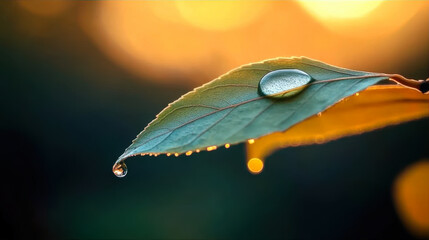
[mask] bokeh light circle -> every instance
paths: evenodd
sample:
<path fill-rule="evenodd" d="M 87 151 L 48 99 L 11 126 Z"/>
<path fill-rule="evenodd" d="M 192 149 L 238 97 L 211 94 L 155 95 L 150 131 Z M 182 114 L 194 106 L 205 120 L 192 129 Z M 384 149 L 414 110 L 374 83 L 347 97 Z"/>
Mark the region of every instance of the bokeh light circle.
<path fill-rule="evenodd" d="M 358 1 L 331 0 L 323 0 L 315 1 L 301 0 L 298 2 L 314 16 L 321 19 L 331 19 L 333 20 L 358 18 L 363 17 L 378 7 L 384 0 Z"/>
<path fill-rule="evenodd" d="M 403 171 L 396 180 L 394 186 L 394 193 L 396 205 L 402 220 L 411 232 L 421 237 L 429 237 L 429 160 L 423 160 L 412 165 Z"/>
<path fill-rule="evenodd" d="M 191 24 L 197 27 L 208 30 L 228 30 L 248 24 L 259 17 L 267 6 L 267 3 L 263 1 L 175 1 L 178 9 L 182 17 Z"/>

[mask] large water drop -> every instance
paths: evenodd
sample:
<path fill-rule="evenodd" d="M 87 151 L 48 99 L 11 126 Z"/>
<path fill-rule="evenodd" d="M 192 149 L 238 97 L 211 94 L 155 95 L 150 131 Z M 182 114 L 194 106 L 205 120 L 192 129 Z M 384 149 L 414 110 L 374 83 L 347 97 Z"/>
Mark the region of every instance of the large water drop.
<path fill-rule="evenodd" d="M 120 162 L 115 163 L 112 170 L 116 177 L 125 177 L 128 171 L 128 169 L 124 161 L 120 161 Z"/>
<path fill-rule="evenodd" d="M 304 86 L 311 81 L 311 76 L 303 71 L 296 69 L 281 69 L 270 72 L 263 77 L 262 78 L 259 83 L 259 90 L 262 95 L 273 97 L 285 97 L 293 95 L 299 92 L 303 89 L 298 87 Z M 294 89 L 297 88 L 299 89 L 289 92 L 286 91 Z M 287 92 L 285 94 L 278 94 L 283 92 Z"/>

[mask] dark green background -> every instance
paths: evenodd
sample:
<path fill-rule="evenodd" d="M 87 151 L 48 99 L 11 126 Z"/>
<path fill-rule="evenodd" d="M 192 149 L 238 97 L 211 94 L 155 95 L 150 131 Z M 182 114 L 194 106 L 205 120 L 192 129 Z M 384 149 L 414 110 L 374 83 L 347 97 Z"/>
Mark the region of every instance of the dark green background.
<path fill-rule="evenodd" d="M 405 167 L 421 159 L 429 157 L 429 120 L 425 119 L 319 145 L 282 149 L 268 158 L 263 173 L 255 176 L 248 173 L 245 166 L 245 150 L 243 145 L 193 155 L 189 157 L 136 157 L 128 160 L 129 175 L 121 180 L 111 173 L 113 163 L 135 136 L 166 105 L 191 89 L 187 86 L 155 84 L 130 74 L 109 61 L 87 37 L 73 18 L 73 10 L 51 22 L 20 12 L 12 2 L 0 4 L 1 117 L 0 128 L 2 143 L 1 216 L 3 229 L 2 238 L 88 239 L 181 238 L 211 238 L 364 239 L 386 239 L 411 238 L 401 222 L 394 208 L 392 196 L 392 185 L 395 178 Z M 411 62 L 407 62 L 396 72 L 406 76 L 423 79 L 429 76 L 429 49 L 422 49 L 421 54 Z M 21 30 L 22 21 L 44 21 L 45 35 L 41 36 Z"/>

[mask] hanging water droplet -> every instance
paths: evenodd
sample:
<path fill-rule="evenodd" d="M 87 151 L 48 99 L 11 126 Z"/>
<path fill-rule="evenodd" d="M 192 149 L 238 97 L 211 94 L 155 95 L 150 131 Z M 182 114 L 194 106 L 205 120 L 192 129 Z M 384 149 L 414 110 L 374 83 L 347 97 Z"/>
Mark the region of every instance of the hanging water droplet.
<path fill-rule="evenodd" d="M 126 176 L 128 169 L 124 161 L 120 161 L 120 162 L 115 163 L 112 170 L 116 177 L 121 177 L 119 178 Z"/>
<path fill-rule="evenodd" d="M 262 78 L 259 83 L 259 90 L 260 94 L 271 97 L 285 97 L 293 95 L 301 91 L 303 88 L 298 89 L 284 94 L 276 95 L 277 94 L 296 88 L 307 85 L 311 80 L 311 76 L 304 72 L 300 70 L 296 69 L 281 69 L 270 72 L 263 77 Z"/>

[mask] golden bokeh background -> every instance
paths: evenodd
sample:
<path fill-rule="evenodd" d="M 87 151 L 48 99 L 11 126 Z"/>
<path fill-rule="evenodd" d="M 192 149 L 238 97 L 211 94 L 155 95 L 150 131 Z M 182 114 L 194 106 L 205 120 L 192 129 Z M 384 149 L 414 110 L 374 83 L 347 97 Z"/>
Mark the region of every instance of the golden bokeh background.
<path fill-rule="evenodd" d="M 41 39 L 46 37 L 57 19 L 72 15 L 70 24 L 76 24 L 97 50 L 109 61 L 131 75 L 138 81 L 159 86 L 179 87 L 189 89 L 209 81 L 240 65 L 275 57 L 306 56 L 334 65 L 352 69 L 378 72 L 397 73 L 414 64 L 414 59 L 422 59 L 429 50 L 429 38 L 428 23 L 429 1 L 386 0 L 358 1 L 323 0 L 317 1 L 298 0 L 292 1 L 177 1 L 171 0 L 149 1 L 96 1 L 86 2 L 64 1 L 33 1 L 19 0 L 12 5 L 20 11 L 16 16 L 16 27 L 23 35 Z M 351 118 L 342 111 L 337 115 L 353 121 L 354 127 L 346 126 L 347 121 L 343 121 L 343 132 L 333 125 L 332 119 L 317 116 L 292 128 L 290 134 L 279 133 L 272 138 L 257 139 L 248 149 L 247 169 L 255 175 L 263 173 L 265 157 L 278 148 L 297 145 L 301 142 L 321 143 L 345 135 L 349 135 L 396 123 L 429 115 L 426 108 L 422 109 L 420 104 L 411 110 L 408 105 L 401 104 L 401 114 L 388 115 L 399 108 L 386 106 L 384 112 L 372 108 L 370 114 L 383 114 L 387 117 L 368 126 L 366 116 Z M 393 181 L 393 201 L 404 224 L 416 237 L 427 237 L 429 232 L 429 199 L 428 160 L 424 160 L 408 167 Z M 312 134 L 321 128 L 313 129 L 313 122 L 330 127 L 331 135 L 324 133 L 315 138 Z M 351 97 L 350 101 L 360 102 L 363 95 Z M 301 137 L 289 138 L 294 132 Z M 103 83 L 103 79 L 97 79 L 97 84 Z M 374 99 L 386 99 L 377 95 Z M 345 102 L 336 108 L 349 104 Z M 371 94 L 371 90 L 361 94 Z M 361 112 L 353 112 L 357 117 Z M 309 139 L 302 139 L 304 135 Z"/>
<path fill-rule="evenodd" d="M 384 0 L 362 1 L 308 1 L 304 0 L 290 1 L 162 1 L 98 1 L 80 6 L 79 21 L 82 27 L 104 53 L 115 62 L 124 68 L 147 79 L 174 84 L 184 84 L 195 86 L 208 81 L 231 69 L 243 64 L 281 56 L 305 56 L 348 68 L 364 68 L 370 70 L 374 65 L 385 64 L 389 66 L 386 70 L 393 71 L 406 59 L 410 59 L 422 49 L 427 49 L 428 34 L 421 35 L 420 29 L 426 25 L 423 13 L 429 9 L 429 3 L 425 1 L 388 1 Z M 43 17 L 55 17 L 65 12 L 75 4 L 69 1 L 39 1 L 17 1 L 18 5 L 27 11 Z M 413 26 L 406 25 L 412 20 Z"/>
<path fill-rule="evenodd" d="M 80 19 L 82 25 L 104 53 L 125 68 L 142 76 L 149 76 L 158 81 L 195 86 L 208 81 L 231 69 L 243 64 L 281 56 L 305 56 L 348 68 L 364 68 L 370 71 L 373 65 L 385 64 L 389 66 L 387 70 L 392 71 L 406 59 L 410 58 L 422 47 L 427 49 L 428 36 L 419 35 L 419 29 L 427 24 L 419 15 L 428 9 L 429 3 L 424 1 L 379 1 L 129 1 L 100 1 Z M 416 23 L 411 28 L 406 24 L 414 18 Z M 171 75 L 177 76 L 172 80 Z"/>

